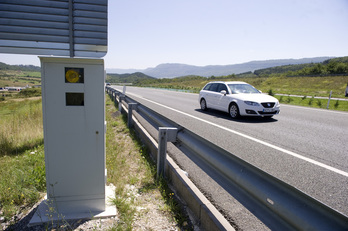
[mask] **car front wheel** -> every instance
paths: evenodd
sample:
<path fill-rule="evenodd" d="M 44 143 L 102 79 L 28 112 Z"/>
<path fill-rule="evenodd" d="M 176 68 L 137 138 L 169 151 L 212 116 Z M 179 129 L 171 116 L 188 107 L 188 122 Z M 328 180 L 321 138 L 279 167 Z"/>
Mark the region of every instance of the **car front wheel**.
<path fill-rule="evenodd" d="M 200 103 L 201 109 L 201 110 L 206 111 L 207 109 L 207 107 L 205 99 L 202 99 Z"/>
<path fill-rule="evenodd" d="M 230 105 L 229 112 L 230 116 L 234 119 L 239 117 L 240 116 L 239 112 L 239 108 L 238 108 L 237 104 L 233 103 Z"/>

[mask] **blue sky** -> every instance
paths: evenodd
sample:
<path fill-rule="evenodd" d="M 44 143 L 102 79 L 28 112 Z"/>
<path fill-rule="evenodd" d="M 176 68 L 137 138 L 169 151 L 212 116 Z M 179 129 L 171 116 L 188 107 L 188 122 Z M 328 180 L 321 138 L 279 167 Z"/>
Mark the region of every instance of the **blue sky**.
<path fill-rule="evenodd" d="M 200 66 L 211 65 L 221 65 L 241 63 L 256 60 L 262 60 L 292 58 L 302 58 L 324 56 L 348 56 L 348 0 L 289 0 L 285 1 L 273 0 L 170 0 L 109 0 L 109 7 L 108 52 L 104 59 L 107 68 L 141 68 L 154 67 L 162 63 L 181 63 Z M 12 64 L 29 64 L 40 65 L 37 56 L 0 54 L 0 62 Z"/>

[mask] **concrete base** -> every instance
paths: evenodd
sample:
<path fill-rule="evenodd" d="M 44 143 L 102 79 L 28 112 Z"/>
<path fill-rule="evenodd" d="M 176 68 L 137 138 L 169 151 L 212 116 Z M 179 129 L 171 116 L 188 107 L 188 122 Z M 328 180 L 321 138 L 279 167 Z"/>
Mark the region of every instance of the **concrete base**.
<path fill-rule="evenodd" d="M 73 220 L 80 219 L 87 219 L 104 218 L 113 217 L 117 215 L 117 211 L 116 206 L 110 203 L 110 199 L 115 198 L 115 188 L 112 184 L 111 186 L 106 186 L 106 202 L 104 211 L 90 212 L 70 213 L 58 214 L 55 210 L 47 201 L 47 195 L 45 198 L 40 204 L 28 225 L 29 227 L 45 223 L 60 223 L 63 221 Z"/>

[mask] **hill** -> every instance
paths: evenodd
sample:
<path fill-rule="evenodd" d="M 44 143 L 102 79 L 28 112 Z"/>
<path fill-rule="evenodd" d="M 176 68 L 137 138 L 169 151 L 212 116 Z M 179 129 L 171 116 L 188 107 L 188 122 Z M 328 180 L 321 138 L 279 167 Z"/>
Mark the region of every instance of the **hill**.
<path fill-rule="evenodd" d="M 139 72 L 136 72 L 132 74 L 107 74 L 106 82 L 115 83 L 131 83 L 136 84 L 140 81 L 155 79 L 155 78 L 152 77 Z"/>
<path fill-rule="evenodd" d="M 298 64 L 296 65 L 287 65 L 255 70 L 253 74 L 260 77 L 263 76 L 279 75 L 292 76 L 316 76 L 333 75 L 337 75 L 348 74 L 348 56 L 344 57 L 329 59 L 319 63 Z"/>
<path fill-rule="evenodd" d="M 32 71 L 36 72 L 37 71 L 41 71 L 41 68 L 37 66 L 31 65 L 10 65 L 0 62 L 0 70 L 14 70 L 19 71 L 17 70 L 22 71 Z"/>
<path fill-rule="evenodd" d="M 316 58 L 290 59 L 269 60 L 263 61 L 253 61 L 240 64 L 224 65 L 219 65 L 197 66 L 184 64 L 170 63 L 165 64 L 161 64 L 153 68 L 149 68 L 142 70 L 136 70 L 137 72 L 141 72 L 149 76 L 152 76 L 156 78 L 171 78 L 190 75 L 196 75 L 205 77 L 216 76 L 224 76 L 234 74 L 238 74 L 257 70 L 271 67 L 287 65 L 291 65 L 309 63 L 319 63 L 324 61 L 330 59 L 330 57 L 318 57 Z M 118 74 L 126 73 L 122 71 L 134 71 L 134 69 L 130 70 L 114 69 L 107 69 L 107 73 L 120 73 Z"/>

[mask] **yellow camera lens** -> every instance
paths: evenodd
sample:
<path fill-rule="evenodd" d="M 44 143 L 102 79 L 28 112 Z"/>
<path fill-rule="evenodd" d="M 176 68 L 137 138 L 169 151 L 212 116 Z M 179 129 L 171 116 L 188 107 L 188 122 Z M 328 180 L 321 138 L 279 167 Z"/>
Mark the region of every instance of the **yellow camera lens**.
<path fill-rule="evenodd" d="M 79 80 L 80 75 L 79 74 L 76 70 L 68 70 L 65 75 L 67 81 L 71 83 L 77 83 Z"/>

